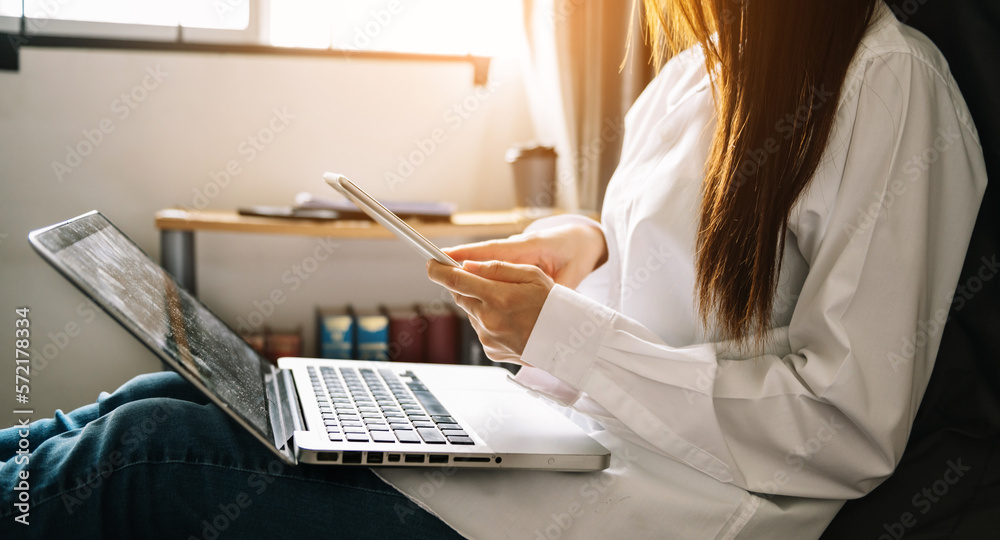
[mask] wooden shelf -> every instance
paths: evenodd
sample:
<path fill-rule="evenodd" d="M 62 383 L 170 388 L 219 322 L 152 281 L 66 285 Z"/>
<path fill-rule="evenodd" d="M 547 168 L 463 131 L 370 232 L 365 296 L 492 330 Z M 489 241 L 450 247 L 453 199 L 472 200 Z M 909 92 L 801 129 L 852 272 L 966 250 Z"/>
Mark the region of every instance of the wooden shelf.
<path fill-rule="evenodd" d="M 244 216 L 232 211 L 165 209 L 155 213 L 155 227 L 160 230 L 283 234 L 365 239 L 394 238 L 390 232 L 376 222 L 357 220 L 317 220 Z M 504 237 L 522 232 L 527 225 L 536 218 L 519 211 L 455 213 L 450 222 L 423 222 L 412 220 L 408 223 L 426 237 Z"/>
<path fill-rule="evenodd" d="M 221 232 L 292 235 L 363 239 L 390 239 L 395 237 L 386 229 L 373 221 L 349 220 L 318 220 L 243 216 L 234 211 L 164 209 L 155 213 L 155 226 L 160 232 L 160 263 L 190 294 L 197 294 L 196 283 L 195 232 Z M 409 221 L 410 225 L 426 237 L 503 238 L 522 232 L 533 221 L 553 212 L 510 211 L 458 213 L 452 216 L 451 222 L 431 222 Z"/>

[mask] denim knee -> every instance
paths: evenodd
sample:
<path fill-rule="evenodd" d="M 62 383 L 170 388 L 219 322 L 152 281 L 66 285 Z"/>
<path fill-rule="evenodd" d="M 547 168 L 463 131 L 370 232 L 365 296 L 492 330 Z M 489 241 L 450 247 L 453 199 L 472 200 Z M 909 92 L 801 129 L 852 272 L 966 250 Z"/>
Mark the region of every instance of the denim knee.
<path fill-rule="evenodd" d="M 101 415 L 105 414 L 124 404 L 151 398 L 169 398 L 201 404 L 209 403 L 208 398 L 200 391 L 177 373 L 170 371 L 163 371 L 139 375 L 126 382 L 111 394 L 102 393 L 98 400 Z"/>

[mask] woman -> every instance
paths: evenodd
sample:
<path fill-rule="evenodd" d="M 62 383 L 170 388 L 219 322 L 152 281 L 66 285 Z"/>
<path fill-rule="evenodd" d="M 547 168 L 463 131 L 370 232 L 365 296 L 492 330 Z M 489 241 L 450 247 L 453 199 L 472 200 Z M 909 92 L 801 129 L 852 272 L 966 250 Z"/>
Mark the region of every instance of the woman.
<path fill-rule="evenodd" d="M 458 533 L 471 537 L 554 538 L 589 537 L 742 538 L 817 537 L 845 499 L 865 494 L 893 471 L 926 383 L 985 181 L 981 152 L 962 100 L 937 50 L 921 36 L 898 24 L 877 0 L 845 0 L 837 3 L 648 1 L 652 34 L 660 49 L 679 50 L 629 112 L 621 163 L 608 189 L 601 224 L 577 217 L 552 218 L 509 240 L 458 247 L 449 252 L 466 263 L 459 270 L 428 263 L 429 277 L 448 288 L 470 317 L 492 359 L 524 364 L 518 381 L 550 397 L 614 453 L 610 470 L 599 473 L 379 470 L 392 489 L 366 471 L 328 467 L 281 467 L 176 376 L 161 374 L 137 378 L 97 404 L 33 425 L 31 465 L 16 463 L 16 430 L 0 432 L 3 531 L 41 535 L 214 538 L 222 534 L 444 537 Z M 14 528 L 12 495 L 22 472 L 31 474 L 33 529 Z"/>
<path fill-rule="evenodd" d="M 696 44 L 673 58 L 630 110 L 620 165 L 608 187 L 600 225 L 577 217 L 549 219 L 524 236 L 450 250 L 463 269 L 428 263 L 431 278 L 449 289 L 472 319 L 491 357 L 529 365 L 517 378 L 599 423 L 594 434 L 619 457 L 609 476 L 617 481 L 593 499 L 581 494 L 580 479 L 523 475 L 500 490 L 490 483 L 449 485 L 431 498 L 421 497 L 411 473 L 390 471 L 381 475 L 462 530 L 487 535 L 482 514 L 463 519 L 463 500 L 490 500 L 490 507 L 516 512 L 516 497 L 556 501 L 539 505 L 514 537 L 607 536 L 622 530 L 639 537 L 817 537 L 845 499 L 860 497 L 893 473 L 927 382 L 986 179 L 976 132 L 941 55 L 924 37 L 896 22 L 882 2 L 719 2 L 648 2 L 653 36 L 669 36 L 677 49 Z M 574 502 L 582 507 L 577 517 L 567 513 Z"/>

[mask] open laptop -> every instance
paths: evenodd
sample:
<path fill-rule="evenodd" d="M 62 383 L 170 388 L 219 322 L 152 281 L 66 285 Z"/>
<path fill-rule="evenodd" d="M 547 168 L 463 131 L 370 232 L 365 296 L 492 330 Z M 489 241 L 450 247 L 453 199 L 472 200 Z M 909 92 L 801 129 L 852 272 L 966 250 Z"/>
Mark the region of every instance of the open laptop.
<path fill-rule="evenodd" d="M 610 464 L 610 452 L 577 426 L 510 379 L 508 371 L 495 367 L 295 358 L 281 358 L 276 367 L 256 353 L 244 340 L 188 292 L 105 217 L 94 210 L 76 218 L 29 233 L 29 241 L 36 251 L 171 367 L 196 386 L 233 419 L 289 464 L 306 463 L 375 466 L 512 468 L 575 471 L 602 470 Z"/>

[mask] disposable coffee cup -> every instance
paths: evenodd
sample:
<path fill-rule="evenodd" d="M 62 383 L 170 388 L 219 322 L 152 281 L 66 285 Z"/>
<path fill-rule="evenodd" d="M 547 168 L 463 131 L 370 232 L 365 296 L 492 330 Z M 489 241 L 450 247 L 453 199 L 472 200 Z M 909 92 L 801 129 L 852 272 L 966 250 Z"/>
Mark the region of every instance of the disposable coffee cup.
<path fill-rule="evenodd" d="M 556 161 L 557 155 L 554 147 L 534 145 L 515 146 L 508 150 L 506 156 L 506 161 L 511 164 L 514 182 L 516 207 L 526 209 L 549 209 L 555 206 L 556 188 Z"/>

